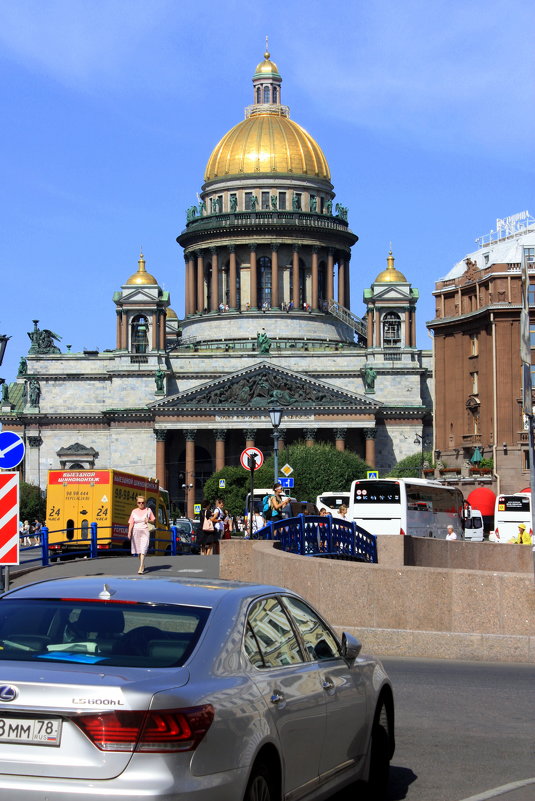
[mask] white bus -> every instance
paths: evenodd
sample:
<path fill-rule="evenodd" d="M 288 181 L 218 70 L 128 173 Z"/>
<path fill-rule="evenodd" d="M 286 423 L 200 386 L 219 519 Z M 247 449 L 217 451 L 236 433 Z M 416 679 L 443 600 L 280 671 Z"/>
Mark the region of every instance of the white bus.
<path fill-rule="evenodd" d="M 349 510 L 350 496 L 349 492 L 336 492 L 326 491 L 316 497 L 316 506 L 319 512 L 323 508 L 325 508 L 329 514 L 336 514 L 341 505 L 346 505 Z"/>
<path fill-rule="evenodd" d="M 437 482 L 410 478 L 375 479 L 357 480 L 351 484 L 349 515 L 358 525 L 375 535 L 407 535 L 440 538 L 445 539 L 447 532 L 447 525 L 452 525 L 459 539 L 463 536 L 464 525 L 463 520 L 464 497 L 459 489 L 445 486 Z"/>
<path fill-rule="evenodd" d="M 489 537 L 490 541 L 498 543 L 506 543 L 518 535 L 518 526 L 523 523 L 529 533 L 532 529 L 531 502 L 531 493 L 516 493 L 506 495 L 502 494 L 498 495 L 495 503 L 494 530 Z"/>

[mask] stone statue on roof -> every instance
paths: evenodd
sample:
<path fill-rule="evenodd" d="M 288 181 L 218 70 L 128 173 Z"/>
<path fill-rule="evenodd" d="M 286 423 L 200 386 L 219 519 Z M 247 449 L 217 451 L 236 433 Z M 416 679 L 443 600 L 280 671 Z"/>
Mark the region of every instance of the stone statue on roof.
<path fill-rule="evenodd" d="M 34 326 L 34 330 L 27 333 L 32 343 L 29 350 L 29 354 L 50 354 L 61 353 L 60 349 L 54 344 L 54 340 L 58 341 L 62 338 L 48 329 L 38 329 L 38 320 L 33 320 Z"/>

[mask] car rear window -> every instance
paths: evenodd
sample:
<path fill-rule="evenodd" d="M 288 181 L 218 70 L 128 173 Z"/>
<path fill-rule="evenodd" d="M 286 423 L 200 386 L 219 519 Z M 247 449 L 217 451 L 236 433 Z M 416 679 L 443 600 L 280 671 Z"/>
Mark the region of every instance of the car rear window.
<path fill-rule="evenodd" d="M 33 599 L 6 599 L 0 602 L 0 660 L 50 661 L 118 666 L 147 667 L 171 667 L 183 665 L 195 647 L 210 612 L 209 608 L 195 606 L 58 599 Z"/>

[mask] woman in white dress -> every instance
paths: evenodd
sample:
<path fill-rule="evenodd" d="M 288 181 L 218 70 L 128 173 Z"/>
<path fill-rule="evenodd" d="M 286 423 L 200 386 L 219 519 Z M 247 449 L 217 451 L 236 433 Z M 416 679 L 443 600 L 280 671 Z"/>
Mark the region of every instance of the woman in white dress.
<path fill-rule="evenodd" d="M 129 520 L 128 537 L 131 542 L 131 554 L 139 556 L 140 563 L 138 573 L 141 574 L 145 573 L 144 567 L 145 557 L 148 550 L 150 539 L 150 535 L 148 523 L 155 521 L 155 517 L 151 509 L 146 506 L 145 496 L 139 495 L 136 500 L 136 506 L 132 511 Z"/>

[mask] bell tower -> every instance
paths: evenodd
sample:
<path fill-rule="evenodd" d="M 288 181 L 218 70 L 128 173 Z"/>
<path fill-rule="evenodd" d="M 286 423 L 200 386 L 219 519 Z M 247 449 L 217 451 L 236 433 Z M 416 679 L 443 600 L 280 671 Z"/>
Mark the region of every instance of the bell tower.
<path fill-rule="evenodd" d="M 166 333 L 166 313 L 170 302 L 169 293 L 161 289 L 155 277 L 147 272 L 144 254 L 140 253 L 137 270 L 113 297 L 116 306 L 117 322 L 116 349 L 137 356 L 140 362 L 149 354 L 165 351 Z"/>

